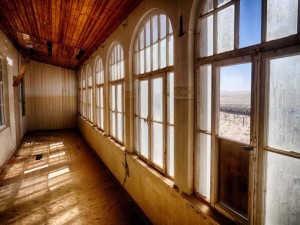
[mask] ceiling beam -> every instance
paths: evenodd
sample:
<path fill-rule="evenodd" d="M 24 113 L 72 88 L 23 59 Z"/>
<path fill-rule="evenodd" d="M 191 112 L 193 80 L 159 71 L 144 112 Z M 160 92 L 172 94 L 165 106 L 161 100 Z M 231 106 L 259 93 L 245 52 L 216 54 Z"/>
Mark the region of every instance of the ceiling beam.
<path fill-rule="evenodd" d="M 15 87 L 19 87 L 18 86 L 21 81 L 23 77 L 30 62 L 30 58 L 31 57 L 27 56 L 24 61 L 22 66 L 17 76 L 14 76 L 13 86 Z"/>

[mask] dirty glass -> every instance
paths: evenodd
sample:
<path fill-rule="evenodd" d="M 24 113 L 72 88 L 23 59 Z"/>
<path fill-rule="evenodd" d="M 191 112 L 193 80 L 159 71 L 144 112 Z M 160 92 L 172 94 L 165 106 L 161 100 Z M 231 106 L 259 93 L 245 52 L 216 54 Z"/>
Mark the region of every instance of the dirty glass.
<path fill-rule="evenodd" d="M 268 134 L 267 143 L 269 147 L 286 151 L 291 151 L 300 152 L 300 80 L 300 55 L 290 56 L 281 58 L 271 59 L 269 63 L 269 102 L 268 125 Z"/>
<path fill-rule="evenodd" d="M 235 49 L 234 48 L 234 5 L 231 6 L 221 10 L 217 13 L 217 31 L 218 29 L 217 36 L 217 52 L 219 53 L 231 50 Z"/>
<path fill-rule="evenodd" d="M 298 13 L 298 0 L 288 0 L 284 1 L 280 0 L 268 0 L 267 3 L 267 38 L 266 36 L 267 41 L 273 40 L 285 37 L 297 33 Z"/>

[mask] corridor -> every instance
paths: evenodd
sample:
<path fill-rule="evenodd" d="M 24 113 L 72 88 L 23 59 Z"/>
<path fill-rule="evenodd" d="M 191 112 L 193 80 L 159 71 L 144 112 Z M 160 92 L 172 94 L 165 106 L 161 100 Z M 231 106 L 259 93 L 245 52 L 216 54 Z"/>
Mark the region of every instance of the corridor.
<path fill-rule="evenodd" d="M 68 131 L 30 133 L 25 136 L 22 144 L 18 152 L 13 156 L 0 175 L 0 224 L 103 224 L 125 224 L 146 224 L 141 216 L 133 207 L 122 192 L 116 183 L 114 183 L 103 164 L 93 152 L 88 147 L 78 132 Z"/>

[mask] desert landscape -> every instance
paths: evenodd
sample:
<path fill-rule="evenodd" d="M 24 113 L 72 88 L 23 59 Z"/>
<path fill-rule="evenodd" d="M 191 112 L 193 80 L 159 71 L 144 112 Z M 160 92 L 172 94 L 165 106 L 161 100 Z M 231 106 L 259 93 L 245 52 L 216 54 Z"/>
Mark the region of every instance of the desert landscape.
<path fill-rule="evenodd" d="M 250 143 L 250 123 L 251 101 L 251 96 L 250 92 L 244 91 L 238 92 L 221 92 L 220 97 L 220 103 L 219 126 L 219 136 L 225 137 L 225 138 L 248 144 Z"/>

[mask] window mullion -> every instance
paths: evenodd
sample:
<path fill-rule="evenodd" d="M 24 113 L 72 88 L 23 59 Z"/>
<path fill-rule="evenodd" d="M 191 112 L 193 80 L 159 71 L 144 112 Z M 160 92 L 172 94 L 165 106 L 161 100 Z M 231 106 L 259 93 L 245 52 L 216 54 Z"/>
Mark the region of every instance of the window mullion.
<path fill-rule="evenodd" d="M 167 112 L 168 114 L 167 105 L 167 101 L 168 79 L 167 75 L 168 75 L 167 73 L 162 77 L 163 81 L 163 169 L 166 174 L 167 172 L 167 160 L 168 136 L 168 130 L 167 123 L 168 117 Z M 168 22 L 167 23 L 168 25 Z"/>
<path fill-rule="evenodd" d="M 153 149 L 152 151 L 153 146 L 152 141 L 152 131 L 153 121 L 152 104 L 152 81 L 151 76 L 148 80 L 148 141 L 149 145 L 148 148 L 149 156 L 149 160 L 152 164 L 152 155 Z"/>
<path fill-rule="evenodd" d="M 213 55 L 217 54 L 217 31 L 218 33 L 217 28 L 217 10 L 216 12 L 215 7 L 217 7 L 217 0 L 214 0 L 213 18 Z"/>
<path fill-rule="evenodd" d="M 239 47 L 239 23 L 240 19 L 239 21 L 240 15 L 240 1 L 236 1 L 234 6 L 235 6 L 234 25 L 235 26 L 234 29 L 234 50 L 238 49 Z"/>

